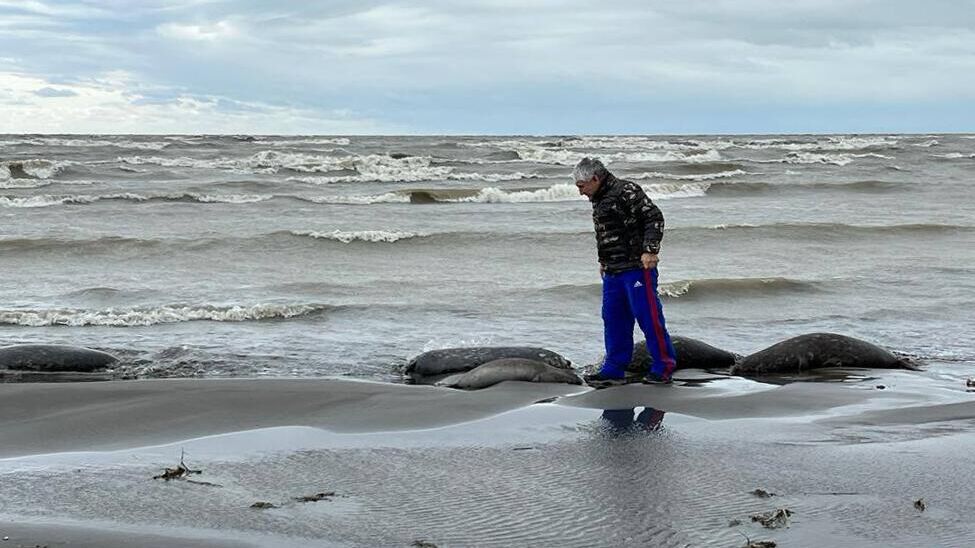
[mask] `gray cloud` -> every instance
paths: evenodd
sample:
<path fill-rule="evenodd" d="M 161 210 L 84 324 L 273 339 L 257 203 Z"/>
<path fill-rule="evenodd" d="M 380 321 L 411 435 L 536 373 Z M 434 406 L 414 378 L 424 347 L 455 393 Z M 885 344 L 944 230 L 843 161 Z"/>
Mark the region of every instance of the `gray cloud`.
<path fill-rule="evenodd" d="M 840 112 L 854 105 L 881 103 L 906 107 L 940 101 L 966 101 L 975 96 L 975 1 L 937 0 L 920 3 L 901 0 L 687 0 L 680 2 L 549 0 L 537 2 L 498 0 L 395 2 L 342 0 L 325 4 L 286 0 L 276 2 L 201 0 L 128 2 L 105 0 L 69 3 L 0 1 L 0 50 L 19 60 L 17 68 L 53 79 L 82 79 L 113 70 L 125 70 L 150 86 L 250 102 L 290 104 L 323 112 L 348 109 L 420 128 L 448 127 L 452 120 L 463 120 L 462 105 L 492 105 L 499 117 L 535 117 L 540 123 L 574 114 L 574 108 L 613 111 L 626 104 L 633 114 L 660 114 L 666 109 L 689 113 L 703 105 L 740 112 L 758 104 L 802 112 L 817 104 Z"/>

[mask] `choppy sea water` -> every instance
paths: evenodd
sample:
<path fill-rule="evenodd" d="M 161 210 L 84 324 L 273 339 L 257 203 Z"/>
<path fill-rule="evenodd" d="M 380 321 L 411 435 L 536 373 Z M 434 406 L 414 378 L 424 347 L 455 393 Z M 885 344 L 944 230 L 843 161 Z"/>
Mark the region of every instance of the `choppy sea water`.
<path fill-rule="evenodd" d="M 746 354 L 797 334 L 833 330 L 936 361 L 975 363 L 975 198 L 975 135 L 421 137 L 121 136 L 0 136 L 0 344 L 31 342 L 81 344 L 122 355 L 121 374 L 142 376 L 343 375 L 388 379 L 409 358 L 428 349 L 475 344 L 543 346 L 562 353 L 579 365 L 594 362 L 602 353 L 600 290 L 589 204 L 572 186 L 571 167 L 585 154 L 602 158 L 615 174 L 641 183 L 668 220 L 659 270 L 670 332 Z"/>

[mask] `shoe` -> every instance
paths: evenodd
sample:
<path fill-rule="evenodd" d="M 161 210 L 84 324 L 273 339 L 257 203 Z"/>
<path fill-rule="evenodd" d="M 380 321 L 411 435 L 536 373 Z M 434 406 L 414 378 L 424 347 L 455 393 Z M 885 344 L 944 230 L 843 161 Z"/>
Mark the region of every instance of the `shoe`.
<path fill-rule="evenodd" d="M 613 377 L 604 375 L 600 372 L 588 374 L 583 376 L 583 381 L 590 386 L 597 389 L 626 384 L 625 376 Z"/>
<path fill-rule="evenodd" d="M 653 373 L 648 373 L 642 378 L 641 382 L 644 384 L 652 384 L 669 385 L 673 382 L 671 377 L 664 377 L 657 375 Z"/>

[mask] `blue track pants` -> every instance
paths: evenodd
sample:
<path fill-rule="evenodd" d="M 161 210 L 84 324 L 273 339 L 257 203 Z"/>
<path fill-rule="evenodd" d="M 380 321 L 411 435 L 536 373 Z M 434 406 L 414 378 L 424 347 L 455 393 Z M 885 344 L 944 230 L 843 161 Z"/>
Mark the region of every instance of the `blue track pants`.
<path fill-rule="evenodd" d="M 676 355 L 666 327 L 661 303 L 657 294 L 658 272 L 655 268 L 650 270 L 634 269 L 612 274 L 603 274 L 602 316 L 604 323 L 604 335 L 606 350 L 606 359 L 601 371 L 603 375 L 611 377 L 622 377 L 632 357 L 634 342 L 633 338 L 634 322 L 638 323 L 645 336 L 648 350 L 653 359 L 651 373 L 666 379 L 671 376 L 676 365 Z"/>

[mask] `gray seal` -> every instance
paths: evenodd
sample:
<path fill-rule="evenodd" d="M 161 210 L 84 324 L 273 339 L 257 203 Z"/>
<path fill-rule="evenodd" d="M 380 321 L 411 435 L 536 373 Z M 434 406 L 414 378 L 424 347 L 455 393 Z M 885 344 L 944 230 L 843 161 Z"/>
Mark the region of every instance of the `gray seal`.
<path fill-rule="evenodd" d="M 116 362 L 117 358 L 108 353 L 87 348 L 65 345 L 23 344 L 0 347 L 0 369 L 42 372 L 90 372 L 94 370 L 104 368 Z"/>
<path fill-rule="evenodd" d="M 731 370 L 731 374 L 743 376 L 755 376 L 781 374 L 793 374 L 815 369 L 834 367 L 891 369 L 919 369 L 916 365 L 906 358 L 900 357 L 871 343 L 847 336 L 830 333 L 813 333 L 798 336 L 781 342 L 746 357 Z"/>
<path fill-rule="evenodd" d="M 721 349 L 692 338 L 680 336 L 672 336 L 671 340 L 676 354 L 676 369 L 728 369 L 741 359 L 740 355 Z M 641 340 L 634 345 L 633 356 L 627 368 L 627 376 L 638 377 L 645 375 L 653 361 L 647 349 L 645 341 Z M 605 360 L 605 356 L 599 361 L 599 367 Z"/>
<path fill-rule="evenodd" d="M 413 358 L 403 370 L 415 384 L 434 384 L 450 374 L 469 371 L 488 362 L 505 358 L 518 358 L 538 361 L 559 369 L 571 369 L 571 362 L 559 354 L 543 348 L 531 347 L 471 347 L 467 348 L 449 348 L 430 351 Z"/>
<path fill-rule="evenodd" d="M 582 384 L 581 379 L 570 369 L 558 368 L 536 360 L 519 358 L 503 358 L 483 364 L 465 373 L 450 376 L 437 384 L 441 386 L 471 390 L 485 388 L 506 381 L 520 381 L 544 383 L 555 383 Z"/>

